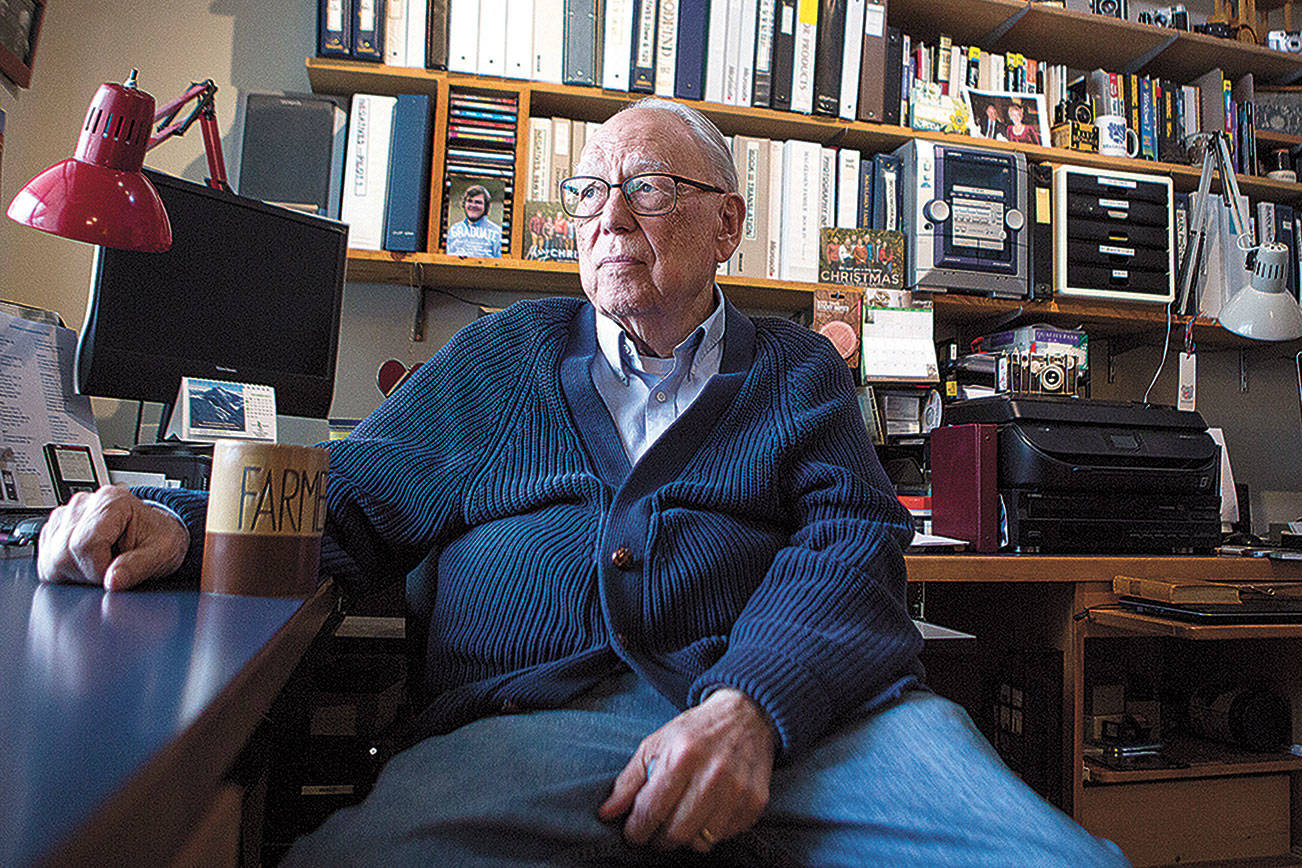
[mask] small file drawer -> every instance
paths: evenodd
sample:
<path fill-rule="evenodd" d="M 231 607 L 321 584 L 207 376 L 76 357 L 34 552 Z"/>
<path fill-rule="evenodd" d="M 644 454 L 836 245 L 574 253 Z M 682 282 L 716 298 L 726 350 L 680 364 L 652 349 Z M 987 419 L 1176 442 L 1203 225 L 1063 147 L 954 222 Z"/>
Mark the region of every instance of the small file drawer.
<path fill-rule="evenodd" d="M 1056 166 L 1053 171 L 1053 290 L 1055 294 L 1166 304 L 1173 300 L 1175 288 L 1173 185 L 1169 177 L 1072 166 Z"/>

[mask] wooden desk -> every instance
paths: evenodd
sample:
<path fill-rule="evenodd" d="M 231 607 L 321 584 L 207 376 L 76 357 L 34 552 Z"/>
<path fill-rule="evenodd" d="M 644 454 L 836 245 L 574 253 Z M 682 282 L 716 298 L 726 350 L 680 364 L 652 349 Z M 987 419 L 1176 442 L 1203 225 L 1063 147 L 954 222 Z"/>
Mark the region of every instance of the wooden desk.
<path fill-rule="evenodd" d="M 1237 766 L 1230 759 L 1193 768 L 1179 779 L 1156 772 L 1126 772 L 1133 780 L 1114 777 L 1111 781 L 1134 786 L 1101 786 L 1098 774 L 1092 781 L 1084 752 L 1087 646 L 1105 649 L 1090 658 L 1097 665 L 1099 657 L 1132 640 L 1138 643 L 1137 656 L 1154 651 L 1152 643 L 1193 641 L 1199 639 L 1229 640 L 1224 647 L 1243 656 L 1297 661 L 1302 629 L 1295 625 L 1271 628 L 1241 627 L 1192 632 L 1165 619 L 1130 616 L 1104 608 L 1117 602 L 1110 585 L 1116 574 L 1143 577 L 1218 578 L 1263 581 L 1302 581 L 1302 562 L 1238 557 L 1117 557 L 1025 555 L 918 555 L 906 556 L 910 583 L 925 583 L 925 619 L 976 634 L 981 649 L 1016 647 L 1050 649 L 1062 652 L 1062 737 L 1063 808 L 1092 831 L 1118 841 L 1137 865 L 1255 855 L 1284 856 L 1290 845 L 1290 826 L 1302 830 L 1302 796 L 1294 796 L 1288 808 L 1288 786 L 1302 793 L 1302 759 L 1285 757 L 1254 764 L 1250 757 Z M 1202 808 L 1217 810 L 1217 830 L 1240 825 L 1240 840 L 1210 840 L 1191 835 L 1176 841 L 1163 841 L 1158 827 L 1141 833 L 1126 827 L 1125 811 L 1163 803 L 1168 814 L 1177 814 L 1197 795 L 1235 784 L 1252 800 L 1251 782 L 1273 777 L 1272 787 L 1283 787 L 1286 815 L 1262 819 L 1255 804 L 1233 805 L 1223 792 Z M 1294 742 L 1299 741 L 1301 691 L 1294 697 Z M 1286 675 L 1282 680 L 1297 688 L 1296 679 Z M 1277 668 L 1302 668 L 1282 661 Z M 1257 846 L 1273 852 L 1252 851 Z"/>
<path fill-rule="evenodd" d="M 332 608 L 334 591 L 327 583 L 308 601 L 225 596 L 165 588 L 113 593 L 85 586 L 38 584 L 31 560 L 0 561 L 0 758 L 0 863 L 164 865 L 179 851 L 219 793 L 223 777 Z"/>

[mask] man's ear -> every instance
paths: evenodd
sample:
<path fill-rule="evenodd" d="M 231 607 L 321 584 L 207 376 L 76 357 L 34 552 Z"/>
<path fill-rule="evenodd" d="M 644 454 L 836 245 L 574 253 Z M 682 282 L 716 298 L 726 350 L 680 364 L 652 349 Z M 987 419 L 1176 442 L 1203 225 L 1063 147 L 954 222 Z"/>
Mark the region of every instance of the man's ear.
<path fill-rule="evenodd" d="M 718 231 L 716 237 L 716 261 L 722 263 L 730 259 L 739 245 L 746 213 L 746 204 L 742 196 L 736 193 L 727 193 L 723 197 L 719 213 Z"/>

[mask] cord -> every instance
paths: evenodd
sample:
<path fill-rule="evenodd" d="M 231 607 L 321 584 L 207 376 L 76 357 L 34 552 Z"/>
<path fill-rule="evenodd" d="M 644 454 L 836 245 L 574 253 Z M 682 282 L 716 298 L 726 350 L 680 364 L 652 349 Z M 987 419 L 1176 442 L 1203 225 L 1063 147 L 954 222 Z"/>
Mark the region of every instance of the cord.
<path fill-rule="evenodd" d="M 1158 378 L 1163 368 L 1168 355 L 1172 321 L 1172 308 L 1175 302 L 1171 302 L 1166 307 L 1166 326 L 1164 338 L 1162 355 L 1157 368 L 1149 385 L 1144 394 L 1143 403 L 1148 405 L 1150 393 Z"/>

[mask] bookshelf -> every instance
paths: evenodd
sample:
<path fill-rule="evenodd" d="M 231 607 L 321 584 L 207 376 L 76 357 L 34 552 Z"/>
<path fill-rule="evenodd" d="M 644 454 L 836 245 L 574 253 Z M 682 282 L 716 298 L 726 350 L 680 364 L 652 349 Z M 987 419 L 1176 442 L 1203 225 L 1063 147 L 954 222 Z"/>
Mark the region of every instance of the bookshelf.
<path fill-rule="evenodd" d="M 1259 84 L 1289 84 L 1302 78 L 1302 57 L 1255 45 L 1057 8 L 1024 0 L 896 0 L 890 4 L 891 24 L 924 38 L 946 33 L 957 42 L 977 44 L 992 50 L 1033 50 L 1039 59 L 1081 69 L 1100 68 L 1157 75 L 1186 82 L 1217 66 L 1231 79 L 1251 71 Z M 314 92 L 341 95 L 363 92 L 392 95 L 414 92 L 436 97 L 435 142 L 446 141 L 447 96 L 451 88 L 468 88 L 516 94 L 520 117 L 570 117 L 600 122 L 642 95 L 593 88 L 380 65 L 332 58 L 308 57 L 305 65 Z M 350 281 L 580 294 L 576 265 L 523 260 L 514 255 L 501 260 L 463 259 L 436 252 L 405 254 L 353 250 L 348 260 Z M 989 299 L 960 294 L 935 297 L 937 314 L 953 323 L 995 321 L 1002 324 L 1035 321 L 1086 327 L 1100 337 L 1153 335 L 1165 328 L 1165 310 L 1156 306 L 1067 299 L 1043 301 Z M 916 137 L 971 144 L 967 136 L 920 132 L 905 127 L 844 120 L 767 109 L 694 102 L 728 135 L 749 135 L 775 139 L 793 138 L 873 152 L 889 151 Z M 1194 166 L 1119 158 L 1033 145 L 982 140 L 981 146 L 1020 151 L 1036 161 L 1169 174 L 1180 191 L 1196 190 L 1200 170 Z M 723 276 L 719 282 L 742 307 L 792 312 L 808 308 L 815 284 Z M 1240 174 L 1240 190 L 1254 200 L 1293 204 L 1302 201 L 1302 185 Z M 1212 320 L 1195 321 L 1195 338 L 1204 345 L 1246 347 L 1253 343 L 1224 331 Z M 442 192 L 442 148 L 434 147 L 431 198 L 431 249 L 436 247 Z M 518 136 L 516 189 L 524 189 L 527 135 Z M 522 251 L 522 196 L 517 196 L 511 250 Z M 1283 147 L 1302 140 L 1263 132 L 1261 141 Z M 1176 317 L 1171 328 L 1182 329 L 1189 320 Z"/>

